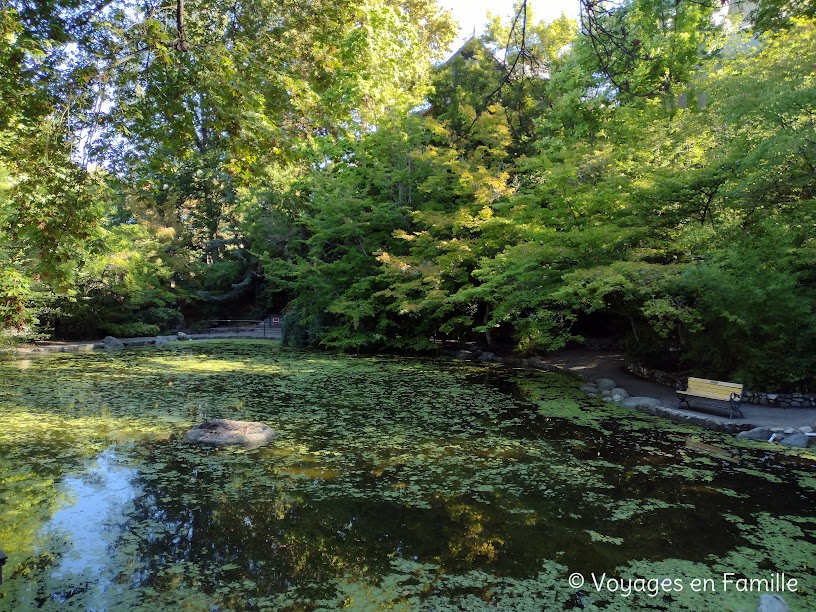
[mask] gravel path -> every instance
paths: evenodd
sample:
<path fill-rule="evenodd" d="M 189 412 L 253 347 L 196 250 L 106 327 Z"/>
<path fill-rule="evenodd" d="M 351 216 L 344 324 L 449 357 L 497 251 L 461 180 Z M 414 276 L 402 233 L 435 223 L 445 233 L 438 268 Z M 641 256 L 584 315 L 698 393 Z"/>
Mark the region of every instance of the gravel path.
<path fill-rule="evenodd" d="M 674 389 L 664 385 L 636 377 L 627 371 L 624 366 L 624 357 L 622 353 L 593 351 L 582 349 L 566 349 L 555 352 L 541 360 L 554 366 L 575 372 L 587 379 L 609 378 L 628 391 L 631 396 L 641 396 L 650 397 L 660 400 L 662 408 L 653 412 L 677 420 L 688 420 L 714 429 L 741 430 L 757 427 L 788 427 L 797 428 L 805 426 L 816 427 L 816 408 L 782 408 L 748 404 L 741 404 L 741 410 L 745 418 L 730 419 L 726 416 L 721 416 L 702 410 L 677 410 L 678 400 Z M 722 403 L 727 414 L 727 403 Z"/>

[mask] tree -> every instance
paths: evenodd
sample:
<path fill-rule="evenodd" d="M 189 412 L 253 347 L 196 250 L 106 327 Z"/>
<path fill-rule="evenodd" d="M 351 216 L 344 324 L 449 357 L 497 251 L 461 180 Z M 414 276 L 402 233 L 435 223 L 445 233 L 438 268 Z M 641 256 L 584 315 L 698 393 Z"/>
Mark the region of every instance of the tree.
<path fill-rule="evenodd" d="M 787 30 L 795 26 L 796 20 L 804 18 L 812 20 L 816 15 L 816 5 L 810 2 L 798 0 L 756 0 L 755 7 L 748 15 L 755 31 L 759 33 L 769 33 Z"/>
<path fill-rule="evenodd" d="M 35 320 L 35 305 L 53 301 L 52 291 L 66 296 L 75 276 L 75 261 L 86 252 L 85 243 L 99 219 L 100 203 L 107 195 L 101 175 L 91 173 L 77 166 L 71 158 L 72 148 L 71 134 L 66 118 L 70 112 L 72 99 L 63 95 L 63 87 L 76 73 L 63 46 L 84 40 L 88 24 L 96 12 L 88 4 L 77 2 L 53 2 L 41 3 L 13 2 L 0 9 L 0 59 L 6 67 L 0 76 L 0 95 L 5 102 L 0 111 L 0 330 L 11 327 L 21 332 Z"/>
<path fill-rule="evenodd" d="M 34 4 L 15 0 L 0 12 L 3 39 L 0 54 L 11 69 L 0 77 L 0 92 L 6 100 L 21 95 L 26 104 L 0 110 L 3 200 L 0 221 L 11 241 L 3 244 L 5 287 L 16 287 L 30 273 L 35 282 L 51 274 L 68 289 L 82 263 L 67 256 L 81 257 L 85 245 L 107 246 L 90 238 L 96 226 L 109 224 L 115 232 L 128 223 L 152 228 L 151 233 L 173 230 L 171 243 L 158 246 L 162 262 L 172 261 L 181 294 L 216 299 L 234 293 L 228 286 L 244 286 L 248 274 L 259 272 L 240 235 L 244 226 L 237 207 L 282 166 L 320 164 L 336 138 L 356 138 L 392 107 L 406 108 L 424 93 L 429 60 L 443 48 L 452 34 L 449 17 L 427 0 L 381 1 L 358 6 L 333 0 L 308 3 L 272 0 L 238 5 L 217 0 L 157 7 L 120 1 L 87 2 L 68 0 Z M 30 290 L 9 291 L 5 317 L 22 326 L 31 319 Z M 110 200 L 119 208 L 106 219 L 110 204 L 93 198 L 113 196 L 108 186 L 124 195 Z M 88 165 L 106 170 L 87 172 Z"/>
<path fill-rule="evenodd" d="M 712 49 L 712 34 L 717 30 L 712 18 L 717 6 L 712 2 L 696 2 L 668 0 L 581 0 L 581 20 L 582 42 L 590 47 L 597 63 L 598 70 L 615 90 L 626 96 L 642 97 L 669 96 L 677 95 L 677 86 L 686 84 L 697 65 Z"/>

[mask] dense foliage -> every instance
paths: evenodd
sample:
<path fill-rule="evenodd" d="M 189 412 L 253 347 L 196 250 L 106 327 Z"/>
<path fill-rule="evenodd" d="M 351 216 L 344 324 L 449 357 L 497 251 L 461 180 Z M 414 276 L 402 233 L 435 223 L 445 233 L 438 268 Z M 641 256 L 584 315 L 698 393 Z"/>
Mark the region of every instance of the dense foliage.
<path fill-rule="evenodd" d="M 468 340 L 532 351 L 550 351 L 587 336 L 609 335 L 624 341 L 630 354 L 654 364 L 778 389 L 816 386 L 815 176 L 816 22 L 798 3 L 763 1 L 751 13 L 714 14 L 720 3 L 639 0 L 582 2 L 581 22 L 538 23 L 524 2 L 509 22 L 493 17 L 483 33 L 435 68 L 452 36 L 451 20 L 430 0 L 374 0 L 362 4 L 331 0 L 307 3 L 271 0 L 242 4 L 203 0 L 158 9 L 144 2 L 13 1 L 0 10 L 0 97 L 20 103 L 0 105 L 0 319 L 4 328 L 72 336 L 152 334 L 210 315 L 285 311 L 287 342 L 355 350 L 424 350 L 446 340 Z M 185 30 L 178 31 L 178 7 L 183 10 Z"/>

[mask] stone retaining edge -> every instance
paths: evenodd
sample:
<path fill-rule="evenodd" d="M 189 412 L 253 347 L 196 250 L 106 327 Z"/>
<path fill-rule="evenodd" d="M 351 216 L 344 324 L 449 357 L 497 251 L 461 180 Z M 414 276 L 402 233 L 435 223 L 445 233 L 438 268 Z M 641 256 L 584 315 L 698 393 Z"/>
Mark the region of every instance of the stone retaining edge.
<path fill-rule="evenodd" d="M 280 338 L 259 335 L 221 334 L 216 335 L 206 334 L 190 334 L 184 341 L 172 335 L 149 338 L 120 338 L 125 347 L 136 347 L 154 345 L 159 338 L 163 338 L 168 342 L 183 342 L 189 340 L 245 339 L 272 340 L 280 340 Z M 60 345 L 26 346 L 13 347 L 0 350 L 0 352 L 9 352 L 13 354 L 29 354 L 59 352 L 91 352 L 95 350 L 104 350 L 105 346 L 102 341 L 94 342 L 68 343 Z"/>

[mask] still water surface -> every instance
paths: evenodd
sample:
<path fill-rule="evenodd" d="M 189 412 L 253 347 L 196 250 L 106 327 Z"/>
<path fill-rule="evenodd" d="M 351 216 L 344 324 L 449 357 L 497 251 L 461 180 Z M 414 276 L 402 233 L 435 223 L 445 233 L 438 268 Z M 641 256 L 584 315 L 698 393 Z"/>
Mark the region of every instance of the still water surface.
<path fill-rule="evenodd" d="M 554 374 L 422 359 L 334 356 L 281 349 L 275 343 L 223 341 L 80 355 L 65 354 L 0 361 L 0 546 L 9 555 L 0 592 L 0 609 L 157 610 L 546 610 L 579 609 L 754 610 L 759 597 L 758 587 L 741 591 L 738 578 L 770 579 L 780 573 L 797 580 L 796 591 L 783 594 L 793 609 L 816 609 L 816 473 L 813 456 L 805 452 L 771 453 L 768 446 L 666 422 L 584 397 L 573 379 Z M 195 447 L 182 439 L 187 428 L 211 418 L 261 420 L 279 432 L 274 444 L 252 451 Z M 574 589 L 567 579 L 580 572 L 585 585 Z M 693 589 L 693 580 L 707 581 L 704 593 Z"/>

